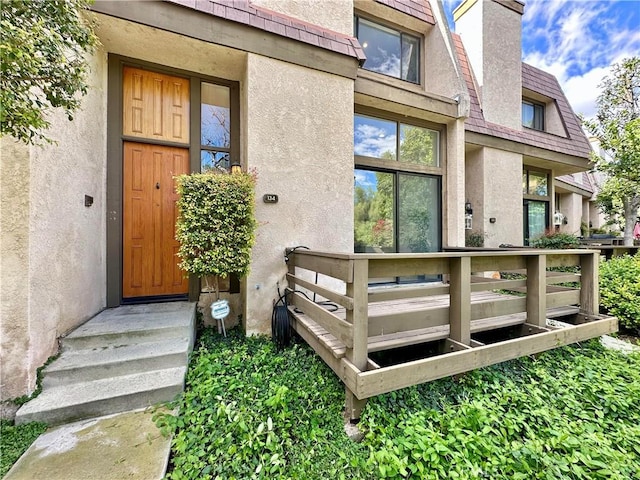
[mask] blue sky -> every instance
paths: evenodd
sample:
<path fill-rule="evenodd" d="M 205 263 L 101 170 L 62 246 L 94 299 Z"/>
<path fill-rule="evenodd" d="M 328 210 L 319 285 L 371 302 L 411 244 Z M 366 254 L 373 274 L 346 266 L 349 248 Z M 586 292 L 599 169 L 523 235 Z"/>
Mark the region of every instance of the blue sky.
<path fill-rule="evenodd" d="M 523 17 L 522 54 L 523 61 L 551 73 L 557 77 L 575 112 L 591 118 L 596 112 L 596 99 L 600 91 L 598 86 L 609 72 L 610 65 L 628 57 L 640 55 L 640 0 L 615 0 L 606 1 L 584 0 L 525 0 L 525 12 Z M 451 13 L 461 0 L 444 0 L 445 9 L 452 24 Z"/>

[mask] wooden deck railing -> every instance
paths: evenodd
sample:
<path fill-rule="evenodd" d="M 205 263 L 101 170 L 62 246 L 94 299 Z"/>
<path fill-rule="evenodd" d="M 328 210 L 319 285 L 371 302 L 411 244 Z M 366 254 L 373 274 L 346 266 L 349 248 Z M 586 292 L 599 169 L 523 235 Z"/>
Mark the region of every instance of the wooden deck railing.
<path fill-rule="evenodd" d="M 471 337 L 474 333 L 517 324 L 522 325 L 522 335 L 554 333 L 547 328 L 548 311 L 571 307 L 582 316 L 581 322 L 604 319 L 598 316 L 598 273 L 599 251 L 577 250 L 532 250 L 477 252 L 446 252 L 419 254 L 339 254 L 301 250 L 288 254 L 289 301 L 299 314 L 294 314 L 294 327 L 345 382 L 347 389 L 347 407 L 352 418 L 357 418 L 366 398 L 386 391 L 452 374 L 606 333 L 618 328 L 613 318 L 575 335 L 551 335 L 537 343 L 508 347 L 503 353 L 495 349 L 500 343 L 485 345 Z M 446 354 L 458 352 L 470 353 L 451 368 L 443 368 L 431 358 L 422 360 L 410 369 L 391 373 L 375 364 L 369 356 L 370 352 L 423 342 L 444 339 Z M 373 278 L 421 276 L 441 276 L 443 281 L 438 283 L 374 288 L 369 285 Z M 503 279 L 484 276 L 482 272 L 519 272 L 527 277 Z M 332 312 L 312 300 L 312 296 L 335 303 L 340 309 Z M 580 274 L 548 271 L 553 267 L 580 266 Z M 579 280 L 579 289 L 556 284 Z M 495 295 L 495 290 L 509 290 L 521 295 Z M 384 379 L 372 375 L 385 372 Z M 394 373 L 405 378 L 390 378 Z M 304 328 L 296 322 L 306 322 Z"/>

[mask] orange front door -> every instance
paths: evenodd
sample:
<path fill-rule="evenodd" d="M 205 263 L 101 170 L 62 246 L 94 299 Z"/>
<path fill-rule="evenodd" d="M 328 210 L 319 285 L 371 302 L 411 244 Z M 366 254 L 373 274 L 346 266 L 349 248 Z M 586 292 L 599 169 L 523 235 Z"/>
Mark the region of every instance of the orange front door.
<path fill-rule="evenodd" d="M 180 295 L 188 292 L 188 280 L 178 266 L 177 252 L 179 245 L 175 238 L 175 224 L 177 216 L 175 185 L 173 176 L 190 172 L 189 151 L 190 84 L 188 79 L 133 67 L 124 67 L 122 89 L 123 111 L 123 132 L 124 140 L 123 157 L 123 298 Z M 169 142 L 177 146 L 166 146 Z"/>
<path fill-rule="evenodd" d="M 189 172 L 189 149 L 130 142 L 124 142 L 123 201 L 124 220 L 123 231 L 123 298 L 184 294 L 188 292 L 188 279 L 178 267 L 179 259 L 177 255 L 179 244 L 175 239 L 175 224 L 177 216 L 177 196 L 173 176 Z"/>

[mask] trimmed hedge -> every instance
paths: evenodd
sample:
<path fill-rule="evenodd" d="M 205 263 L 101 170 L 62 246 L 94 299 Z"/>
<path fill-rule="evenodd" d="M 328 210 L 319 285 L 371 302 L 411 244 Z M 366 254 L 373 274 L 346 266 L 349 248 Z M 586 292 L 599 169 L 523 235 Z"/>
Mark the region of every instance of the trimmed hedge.
<path fill-rule="evenodd" d="M 576 248 L 580 243 L 578 237 L 574 235 L 565 233 L 548 232 L 538 238 L 530 241 L 530 246 L 534 248 L 547 249 L 567 249 Z"/>
<path fill-rule="evenodd" d="M 176 229 L 176 237 L 180 242 L 179 255 L 181 259 L 180 267 L 185 271 L 200 277 L 213 275 L 224 277 L 232 273 L 243 276 L 249 272 L 252 247 L 254 243 L 256 225 L 254 199 L 255 175 L 247 173 L 221 174 L 213 173 L 196 173 L 177 177 L 177 190 L 180 196 L 178 203 L 179 213 Z"/>

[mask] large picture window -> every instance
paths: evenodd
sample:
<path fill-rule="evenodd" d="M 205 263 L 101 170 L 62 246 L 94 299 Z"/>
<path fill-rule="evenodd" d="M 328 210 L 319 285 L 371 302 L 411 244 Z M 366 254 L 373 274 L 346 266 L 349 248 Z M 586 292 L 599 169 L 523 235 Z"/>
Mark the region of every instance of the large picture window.
<path fill-rule="evenodd" d="M 405 124 L 383 119 L 361 115 L 355 115 L 354 122 L 354 152 L 356 156 L 360 156 L 386 160 L 391 160 L 410 164 L 433 167 L 440 167 L 439 150 L 439 132 L 418 126 Z"/>
<path fill-rule="evenodd" d="M 365 52 L 367 58 L 363 68 L 368 70 L 387 75 L 416 84 L 420 82 L 419 70 L 420 46 L 420 39 L 399 31 L 356 16 L 355 22 L 356 36 Z"/>

